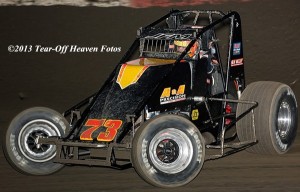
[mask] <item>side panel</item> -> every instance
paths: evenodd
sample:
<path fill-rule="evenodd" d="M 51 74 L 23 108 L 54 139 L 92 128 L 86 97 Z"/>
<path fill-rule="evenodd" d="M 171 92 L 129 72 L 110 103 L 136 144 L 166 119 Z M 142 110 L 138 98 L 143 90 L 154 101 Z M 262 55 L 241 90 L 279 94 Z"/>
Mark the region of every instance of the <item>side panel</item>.
<path fill-rule="evenodd" d="M 147 103 L 149 112 L 154 111 L 159 111 L 161 112 L 179 109 L 183 106 L 186 106 L 187 98 L 191 96 L 192 84 L 191 85 L 192 79 L 192 75 L 193 67 L 187 62 L 183 62 L 176 64 L 173 68 L 172 72 L 169 73 L 164 79 L 151 97 Z"/>

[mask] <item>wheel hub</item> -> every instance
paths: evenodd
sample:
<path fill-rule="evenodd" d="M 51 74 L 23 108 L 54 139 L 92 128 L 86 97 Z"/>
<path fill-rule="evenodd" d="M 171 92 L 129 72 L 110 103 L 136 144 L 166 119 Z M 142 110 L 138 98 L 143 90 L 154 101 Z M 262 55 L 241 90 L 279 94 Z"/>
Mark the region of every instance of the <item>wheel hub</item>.
<path fill-rule="evenodd" d="M 187 135 L 182 131 L 175 128 L 165 128 L 159 132 L 154 136 L 150 142 L 149 147 L 149 156 L 151 161 L 156 168 L 165 173 L 174 174 L 182 171 L 190 164 L 193 154 L 193 147 L 191 142 Z"/>
<path fill-rule="evenodd" d="M 177 143 L 173 140 L 169 139 L 165 139 L 159 143 L 157 147 L 156 152 L 158 159 L 165 163 L 170 163 L 174 162 L 177 158 L 179 154 L 179 148 Z"/>
<path fill-rule="evenodd" d="M 47 133 L 42 130 L 38 130 L 36 131 L 32 131 L 29 135 L 26 142 L 28 146 L 28 147 L 32 152 L 37 153 L 41 153 L 47 151 L 50 147 L 50 145 L 40 144 L 38 142 L 39 138 L 46 137 L 48 137 Z"/>
<path fill-rule="evenodd" d="M 279 136 L 281 140 L 284 140 L 288 134 L 291 128 L 292 122 L 292 115 L 291 108 L 288 102 L 287 101 L 283 101 L 280 105 L 278 112 L 277 125 Z"/>
<path fill-rule="evenodd" d="M 29 122 L 21 128 L 21 130 L 18 137 L 18 143 L 20 151 L 27 159 L 32 161 L 35 162 L 44 162 L 48 161 L 54 157 L 56 153 L 56 147 L 53 145 L 43 144 L 39 144 L 38 142 L 39 138 L 43 137 L 56 136 L 60 136 L 60 133 L 58 129 L 54 124 L 49 121 L 42 119 L 38 119 Z"/>

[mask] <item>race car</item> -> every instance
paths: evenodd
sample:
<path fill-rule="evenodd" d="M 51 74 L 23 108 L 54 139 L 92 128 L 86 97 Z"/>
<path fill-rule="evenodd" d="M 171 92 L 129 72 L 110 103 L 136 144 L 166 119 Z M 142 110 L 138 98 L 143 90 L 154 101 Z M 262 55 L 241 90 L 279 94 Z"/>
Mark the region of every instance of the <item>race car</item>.
<path fill-rule="evenodd" d="M 199 173 L 205 161 L 221 158 L 243 150 L 255 153 L 275 155 L 286 153 L 291 147 L 295 139 L 297 128 L 297 102 L 291 87 L 278 82 L 264 81 L 255 82 L 246 86 L 244 67 L 245 62 L 240 17 L 238 13 L 233 11 L 226 14 L 220 11 L 208 10 L 173 10 L 146 27 L 138 28 L 136 39 L 117 65 L 101 88 L 94 94 L 75 105 L 61 114 L 51 109 L 43 107 L 33 107 L 22 112 L 13 119 L 7 129 L 4 150 L 6 158 L 15 169 L 23 173 L 35 175 L 48 175 L 60 170 L 65 165 L 107 166 L 121 170 L 132 167 L 147 182 L 155 186 L 167 188 L 182 186 L 192 181 Z"/>

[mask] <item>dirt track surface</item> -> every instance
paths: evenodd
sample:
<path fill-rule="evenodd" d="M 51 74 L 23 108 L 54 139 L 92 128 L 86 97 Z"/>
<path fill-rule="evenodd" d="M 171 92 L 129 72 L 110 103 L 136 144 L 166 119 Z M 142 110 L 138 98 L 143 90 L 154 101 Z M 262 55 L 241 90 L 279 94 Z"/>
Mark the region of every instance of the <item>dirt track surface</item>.
<path fill-rule="evenodd" d="M 129 46 L 135 35 L 137 28 L 150 22 L 167 12 L 168 8 L 135 9 L 127 8 L 105 8 L 87 7 L 81 8 L 62 6 L 52 7 L 0 7 L 0 48 L 0 131 L 2 136 L 11 119 L 22 110 L 34 106 L 47 106 L 62 112 L 77 102 L 93 93 L 97 90 Z M 251 154 L 244 151 L 240 153 L 219 160 L 206 162 L 203 169 L 197 178 L 191 183 L 184 187 L 168 190 L 164 190 L 150 186 L 141 179 L 132 168 L 122 171 L 106 168 L 78 166 L 67 167 L 61 171 L 51 176 L 25 176 L 13 170 L 8 164 L 0 151 L 0 191 L 150 191 L 286 191 L 300 191 L 300 136 L 298 127 L 298 134 L 294 145 L 288 154 L 274 157 Z M 260 80 L 280 81 L 291 86 L 300 102 L 300 65 L 299 61 L 300 29 L 300 2 L 295 0 L 285 1 L 276 0 L 272 1 L 261 1 L 257 0 L 243 3 L 230 3 L 215 5 L 205 5 L 197 7 L 183 7 L 179 9 L 216 9 L 225 11 L 236 10 L 241 14 L 242 19 L 247 83 Z M 22 44 L 43 45 L 47 46 L 64 45 L 94 46 L 109 45 L 123 48 L 120 53 L 90 53 L 86 54 L 72 53 L 67 54 L 47 53 L 8 53 L 7 49 L 8 45 L 19 45 Z"/>
<path fill-rule="evenodd" d="M 135 172 L 133 168 L 121 171 L 108 168 L 91 167 L 78 167 L 80 166 L 67 167 L 59 172 L 49 176 L 26 176 L 16 172 L 3 159 L 3 154 L 0 155 L 1 160 L 0 164 L 1 170 L 1 191 L 85 191 L 89 192 L 94 191 L 146 191 L 144 192 L 161 191 L 179 192 L 186 191 L 266 191 L 271 192 L 280 191 L 295 192 L 300 191 L 299 175 L 300 171 L 300 144 L 299 139 L 300 135 L 298 133 L 298 139 L 292 150 L 286 155 L 279 157 L 274 157 L 264 156 L 243 152 L 221 159 L 214 161 L 205 162 L 204 167 L 196 179 L 191 183 L 183 187 L 172 189 L 162 189 L 154 187 L 144 182 Z"/>

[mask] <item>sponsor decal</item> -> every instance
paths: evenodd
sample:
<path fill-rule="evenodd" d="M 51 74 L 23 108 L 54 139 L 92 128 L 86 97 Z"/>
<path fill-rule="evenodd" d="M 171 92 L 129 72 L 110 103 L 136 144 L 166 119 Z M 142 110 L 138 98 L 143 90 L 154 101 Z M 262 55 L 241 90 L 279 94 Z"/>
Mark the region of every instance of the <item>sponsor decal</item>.
<path fill-rule="evenodd" d="M 121 120 L 103 119 L 88 119 L 85 124 L 84 126 L 89 127 L 84 131 L 82 132 L 80 136 L 80 140 L 93 141 L 92 134 L 101 127 L 105 127 L 107 129 L 103 132 L 100 132 L 97 137 L 97 141 L 104 141 L 109 142 L 113 140 L 117 134 L 118 129 L 121 127 L 122 123 L 122 121 Z"/>
<path fill-rule="evenodd" d="M 233 46 L 233 55 L 240 55 L 241 51 L 241 44 L 239 41 L 238 43 L 234 43 Z"/>
<path fill-rule="evenodd" d="M 198 120 L 199 114 L 199 113 L 198 109 L 194 109 L 192 112 L 192 120 Z"/>
<path fill-rule="evenodd" d="M 152 36 L 146 36 L 145 39 L 159 39 L 174 40 L 174 39 L 181 40 L 191 39 L 192 38 L 192 34 L 171 34 L 159 33 L 157 34 L 156 34 Z"/>
<path fill-rule="evenodd" d="M 239 66 L 245 64 L 243 62 L 243 58 L 239 58 L 241 59 L 235 59 L 231 60 L 231 67 Z"/>
<path fill-rule="evenodd" d="M 124 89 L 130 85 L 135 84 L 146 70 L 149 66 L 145 66 L 133 65 L 123 64 L 120 69 L 116 82 L 120 85 L 121 89 Z"/>
<path fill-rule="evenodd" d="M 178 89 L 171 89 L 171 87 L 168 87 L 164 89 L 161 95 L 160 99 L 160 103 L 161 105 L 176 102 L 186 100 L 186 94 L 184 93 L 185 91 L 185 85 L 180 85 Z"/>

